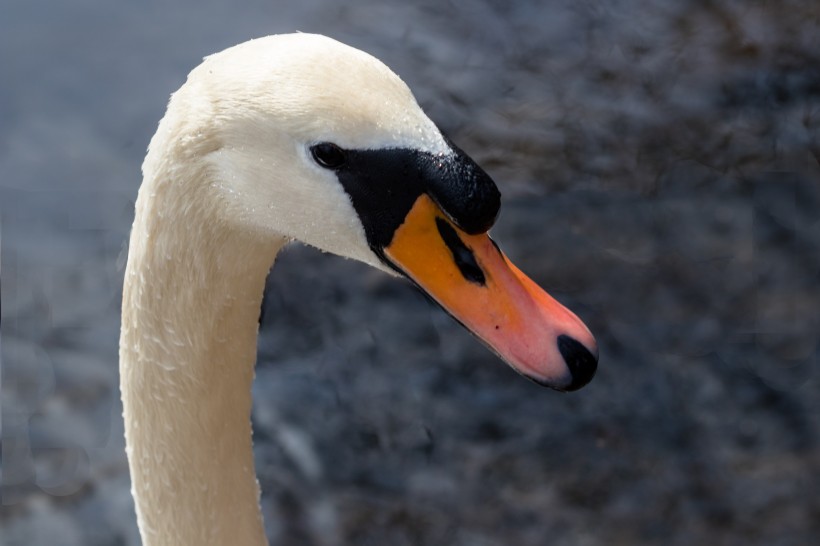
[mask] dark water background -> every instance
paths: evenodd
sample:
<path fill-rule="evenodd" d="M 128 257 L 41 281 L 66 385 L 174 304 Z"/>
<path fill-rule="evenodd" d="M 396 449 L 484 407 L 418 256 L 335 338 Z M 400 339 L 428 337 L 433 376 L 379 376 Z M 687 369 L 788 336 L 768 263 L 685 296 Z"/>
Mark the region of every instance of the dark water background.
<path fill-rule="evenodd" d="M 598 376 L 586 389 L 568 396 L 540 389 L 515 374 L 406 284 L 352 262 L 296 247 L 282 255 L 269 282 L 255 393 L 255 450 L 267 530 L 272 543 L 297 545 L 808 545 L 820 538 L 820 287 L 820 4 L 815 1 L 633 1 L 328 2 L 166 2 L 41 1 L 6 0 L 0 8 L 0 218 L 2 257 L 2 495 L 0 541 L 3 545 L 137 545 L 116 384 L 121 271 L 144 150 L 169 97 L 202 56 L 255 36 L 298 30 L 325 33 L 380 57 L 406 80 L 429 115 L 498 180 L 505 202 L 494 236 L 521 268 L 584 318 L 598 338 L 602 355 Z"/>

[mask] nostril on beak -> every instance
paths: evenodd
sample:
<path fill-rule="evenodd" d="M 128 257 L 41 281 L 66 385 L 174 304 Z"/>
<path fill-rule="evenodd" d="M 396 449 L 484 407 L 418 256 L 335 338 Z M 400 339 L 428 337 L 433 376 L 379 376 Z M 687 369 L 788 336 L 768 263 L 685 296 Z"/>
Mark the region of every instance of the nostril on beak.
<path fill-rule="evenodd" d="M 569 336 L 565 335 L 560 335 L 557 339 L 558 349 L 563 357 L 572 377 L 571 382 L 567 385 L 560 390 L 569 391 L 577 390 L 584 386 L 591 381 L 595 374 L 597 369 L 598 359 L 594 354 L 581 343 Z"/>

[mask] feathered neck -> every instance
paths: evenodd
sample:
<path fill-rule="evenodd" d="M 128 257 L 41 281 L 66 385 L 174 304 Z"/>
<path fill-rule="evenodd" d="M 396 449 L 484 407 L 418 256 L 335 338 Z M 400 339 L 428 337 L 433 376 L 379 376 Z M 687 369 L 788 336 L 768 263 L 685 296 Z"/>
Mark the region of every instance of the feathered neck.
<path fill-rule="evenodd" d="M 120 369 L 127 449 L 139 524 L 144 544 L 265 544 L 251 441 L 251 386 L 256 355 L 257 321 L 266 274 L 285 240 L 234 228 L 216 219 L 207 202 L 191 189 L 210 184 L 205 171 L 196 167 L 182 168 L 174 155 L 183 152 L 171 150 L 154 159 L 157 168 L 149 167 L 138 198 L 124 286 L 120 348 Z"/>

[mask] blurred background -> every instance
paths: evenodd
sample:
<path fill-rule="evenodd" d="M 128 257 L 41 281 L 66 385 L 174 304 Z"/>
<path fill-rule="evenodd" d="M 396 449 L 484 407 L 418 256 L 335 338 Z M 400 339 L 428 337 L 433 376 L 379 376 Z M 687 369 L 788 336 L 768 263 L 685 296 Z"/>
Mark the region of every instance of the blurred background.
<path fill-rule="evenodd" d="M 117 364 L 121 277 L 142 158 L 169 96 L 203 56 L 253 37 L 296 30 L 324 33 L 374 54 L 403 77 L 433 120 L 494 177 L 503 192 L 503 209 L 493 235 L 517 265 L 583 318 L 597 336 L 602 353 L 598 376 L 587 388 L 569 395 L 544 390 L 518 376 L 406 283 L 357 264 L 297 246 L 284 252 L 269 280 L 254 394 L 255 454 L 269 539 L 282 545 L 804 545 L 820 537 L 820 380 L 818 376 L 820 313 L 820 5 L 814 0 L 767 2 L 721 0 L 521 1 L 193 1 L 5 0 L 0 8 L 0 232 L 2 267 L 2 493 L 0 541 L 3 545 L 138 545 L 123 442 Z"/>

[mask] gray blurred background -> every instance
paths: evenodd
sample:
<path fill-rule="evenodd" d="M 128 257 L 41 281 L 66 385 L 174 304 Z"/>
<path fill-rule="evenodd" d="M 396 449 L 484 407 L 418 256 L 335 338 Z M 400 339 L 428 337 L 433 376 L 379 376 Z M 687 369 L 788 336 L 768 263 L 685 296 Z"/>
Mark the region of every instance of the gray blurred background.
<path fill-rule="evenodd" d="M 203 56 L 252 37 L 296 30 L 324 33 L 375 54 L 403 77 L 433 120 L 496 179 L 505 198 L 494 236 L 517 264 L 583 318 L 598 337 L 602 354 L 598 376 L 587 388 L 570 396 L 544 390 L 516 375 L 408 284 L 349 261 L 295 246 L 281 256 L 269 281 L 254 395 L 255 454 L 269 539 L 284 545 L 809 545 L 820 538 L 820 287 L 820 4 L 814 0 L 763 2 L 721 0 L 521 1 L 198 1 L 5 0 L 0 8 L 0 232 L 2 267 L 2 490 L 0 542 L 4 545 L 138 545 L 124 451 L 117 383 L 117 349 L 121 276 L 142 157 L 169 95 Z"/>

